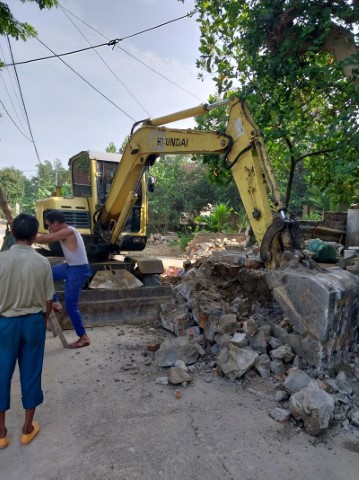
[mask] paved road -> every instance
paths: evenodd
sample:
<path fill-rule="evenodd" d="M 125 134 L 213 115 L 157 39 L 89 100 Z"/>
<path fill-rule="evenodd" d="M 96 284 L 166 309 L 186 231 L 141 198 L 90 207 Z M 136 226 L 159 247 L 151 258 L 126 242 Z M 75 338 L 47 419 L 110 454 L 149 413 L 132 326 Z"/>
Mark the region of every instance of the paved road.
<path fill-rule="evenodd" d="M 358 480 L 359 464 L 359 434 L 332 431 L 320 438 L 312 437 L 292 425 L 275 423 L 267 413 L 275 406 L 273 385 L 255 378 L 244 383 L 233 383 L 215 375 L 210 368 L 196 375 L 194 381 L 186 388 L 178 387 L 182 394 L 180 399 L 175 398 L 175 387 L 156 384 L 155 379 L 165 374 L 156 367 L 153 360 L 154 354 L 146 349 L 147 343 L 161 341 L 167 333 L 153 326 L 126 326 L 96 328 L 89 332 L 93 342 L 91 347 L 75 351 L 63 349 L 59 340 L 48 333 L 43 380 L 45 403 L 38 409 L 36 417 L 43 427 L 39 435 L 27 448 L 19 445 L 22 411 L 17 373 L 13 384 L 12 407 L 8 414 L 8 426 L 11 444 L 7 449 L 0 451 L 1 478 L 9 480 L 204 480 Z M 66 332 L 69 341 L 74 338 L 73 332 Z"/>

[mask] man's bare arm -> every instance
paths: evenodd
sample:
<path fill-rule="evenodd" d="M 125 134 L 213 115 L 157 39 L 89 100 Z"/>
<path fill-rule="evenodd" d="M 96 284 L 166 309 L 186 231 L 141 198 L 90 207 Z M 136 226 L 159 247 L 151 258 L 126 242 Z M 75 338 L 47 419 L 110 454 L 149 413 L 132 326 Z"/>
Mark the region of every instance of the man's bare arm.
<path fill-rule="evenodd" d="M 60 230 L 57 232 L 45 234 L 37 234 L 35 241 L 35 243 L 43 244 L 44 243 L 50 243 L 56 241 L 66 240 L 68 238 L 72 235 L 74 235 L 72 230 L 68 228 L 63 228 L 65 229 Z"/>

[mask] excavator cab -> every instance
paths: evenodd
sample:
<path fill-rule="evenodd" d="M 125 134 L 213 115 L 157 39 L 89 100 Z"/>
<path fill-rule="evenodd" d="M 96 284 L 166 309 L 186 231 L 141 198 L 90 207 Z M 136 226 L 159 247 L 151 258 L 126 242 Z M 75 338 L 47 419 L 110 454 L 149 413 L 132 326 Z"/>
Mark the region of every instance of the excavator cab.
<path fill-rule="evenodd" d="M 116 243 L 110 246 L 105 241 L 94 234 L 94 227 L 98 213 L 104 204 L 111 189 L 114 177 L 122 155 L 88 150 L 75 155 L 69 159 L 73 196 L 69 197 L 54 196 L 46 199 L 37 200 L 35 210 L 40 223 L 40 232 L 46 232 L 44 221 L 47 212 L 53 209 L 59 210 L 64 214 L 67 224 L 76 227 L 83 236 L 89 260 L 105 260 L 121 251 L 140 251 L 145 248 L 147 239 L 146 231 L 147 215 L 147 187 L 144 177 L 136 189 L 136 200 L 128 217 L 123 230 Z M 58 243 L 54 242 L 48 246 L 50 255 L 61 256 L 62 250 Z M 110 235 L 113 224 L 109 224 L 107 231 L 102 235 Z"/>

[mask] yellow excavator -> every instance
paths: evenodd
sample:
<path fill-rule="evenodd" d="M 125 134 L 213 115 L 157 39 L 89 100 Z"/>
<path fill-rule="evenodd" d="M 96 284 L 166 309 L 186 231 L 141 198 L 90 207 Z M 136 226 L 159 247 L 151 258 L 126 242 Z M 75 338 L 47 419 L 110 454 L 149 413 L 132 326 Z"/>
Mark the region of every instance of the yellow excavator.
<path fill-rule="evenodd" d="M 54 196 L 36 202 L 36 215 L 40 223 L 40 232 L 46 232 L 43 219 L 49 210 L 56 209 L 61 210 L 68 224 L 75 226 L 83 236 L 89 258 L 94 261 L 105 261 L 124 251 L 139 251 L 146 247 L 147 191 L 153 187 L 150 176 L 147 188 L 145 182 L 145 173 L 155 162 L 160 155 L 193 154 L 217 154 L 223 156 L 225 165 L 233 174 L 256 239 L 261 247 L 261 258 L 269 265 L 279 265 L 282 252 L 289 241 L 298 248 L 295 242 L 296 223 L 290 219 L 281 202 L 280 195 L 271 167 L 261 134 L 250 115 L 246 103 L 237 99 L 196 107 L 156 119 L 149 119 L 133 126 L 130 138 L 122 156 L 105 152 L 83 151 L 69 159 L 72 183 L 73 197 Z M 222 133 L 199 131 L 188 129 L 171 129 L 161 126 L 168 123 L 204 114 L 211 110 L 225 105 L 229 105 L 229 116 L 226 131 Z M 55 243 L 48 247 L 52 255 L 61 254 Z M 274 217 L 268 194 L 268 186 L 272 201 L 278 215 Z"/>
<path fill-rule="evenodd" d="M 112 230 L 115 220 L 109 222 L 106 228 L 107 232 L 102 231 L 100 235 L 94 232 L 94 226 L 99 212 L 105 203 L 111 187 L 113 180 L 121 159 L 121 155 L 112 153 L 89 150 L 78 153 L 71 157 L 68 163 L 71 174 L 72 188 L 72 195 L 65 197 L 60 195 L 61 187 L 56 187 L 57 191 L 52 197 L 36 201 L 35 207 L 36 215 L 40 222 L 40 231 L 45 233 L 44 220 L 47 212 L 54 209 L 60 210 L 64 214 L 67 224 L 76 227 L 84 238 L 87 254 L 90 261 L 100 262 L 108 260 L 114 255 L 123 251 L 141 251 L 146 247 L 147 205 L 147 190 L 144 176 L 139 182 L 136 191 L 136 200 L 126 222 L 115 244 L 110 244 L 108 240 L 108 230 Z M 59 242 L 54 242 L 41 252 L 46 255 L 46 249 L 49 255 L 62 256 L 62 251 Z M 149 188 L 152 188 L 149 181 Z"/>
<path fill-rule="evenodd" d="M 40 230 L 44 231 L 44 216 L 49 209 L 57 208 L 63 212 L 68 223 L 81 228 L 90 257 L 103 263 L 104 258 L 111 259 L 122 251 L 134 251 L 144 248 L 146 243 L 145 228 L 147 213 L 145 174 L 160 155 L 193 154 L 215 154 L 223 156 L 224 167 L 230 170 L 234 178 L 255 237 L 260 247 L 260 258 L 269 269 L 269 280 L 277 300 L 299 331 L 309 327 L 323 343 L 334 329 L 342 329 L 358 321 L 359 282 L 357 277 L 342 269 L 323 270 L 301 253 L 297 232 L 298 228 L 296 221 L 291 218 L 282 202 L 277 184 L 260 130 L 255 123 L 244 100 L 236 98 L 211 104 L 206 104 L 164 116 L 135 123 L 122 156 L 101 158 L 92 152 L 83 152 L 70 159 L 74 198 L 55 197 L 37 202 L 36 212 L 40 223 Z M 169 128 L 165 125 L 176 121 L 203 115 L 214 109 L 228 106 L 228 121 L 224 132 Z M 125 259 L 142 281 L 162 272 L 163 267 L 154 259 L 133 256 Z M 75 223 L 79 217 L 84 218 L 84 224 Z"/>

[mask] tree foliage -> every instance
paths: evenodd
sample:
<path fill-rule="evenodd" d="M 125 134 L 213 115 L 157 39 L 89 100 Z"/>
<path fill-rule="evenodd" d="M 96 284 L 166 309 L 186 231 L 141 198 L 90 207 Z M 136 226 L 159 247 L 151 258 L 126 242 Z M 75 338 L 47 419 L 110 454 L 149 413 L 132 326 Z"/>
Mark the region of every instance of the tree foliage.
<path fill-rule="evenodd" d="M 151 169 L 149 173 L 156 178 L 156 185 L 154 193 L 149 194 L 149 229 L 153 232 L 182 231 L 194 226 L 194 218 L 209 204 L 226 203 L 238 212 L 241 208 L 241 204 L 237 190 L 234 185 L 228 188 L 209 183 L 206 166 L 202 163 L 189 161 L 186 157 L 174 156 L 166 156 L 159 159 Z"/>
<path fill-rule="evenodd" d="M 34 37 L 38 34 L 35 28 L 26 22 L 21 22 L 14 17 L 10 9 L 6 3 L 0 1 L 0 35 L 7 35 L 16 39 L 25 41 L 29 38 Z M 46 8 L 49 9 L 58 5 L 58 0 L 20 0 L 22 3 L 31 2 L 37 3 L 41 10 Z M 0 58 L 0 68 L 3 64 Z"/>
<path fill-rule="evenodd" d="M 213 75 L 220 95 L 228 96 L 234 94 L 246 97 L 255 120 L 262 130 L 284 195 L 285 203 L 289 203 L 292 195 L 292 206 L 297 207 L 296 202 L 313 185 L 332 199 L 334 204 L 351 203 L 355 198 L 359 177 L 359 163 L 357 153 L 359 145 L 358 124 L 359 113 L 358 36 L 359 1 L 308 0 L 196 0 L 201 32 L 199 67 Z M 211 172 L 223 181 L 223 175 L 219 175 L 220 163 L 211 158 Z M 199 128 L 210 128 L 204 119 Z"/>
<path fill-rule="evenodd" d="M 226 204 L 218 204 L 213 207 L 212 211 L 208 212 L 207 214 L 203 213 L 195 217 L 194 220 L 199 229 L 210 232 L 220 232 L 231 231 L 233 224 L 233 218 L 235 215 L 234 209 Z"/>
<path fill-rule="evenodd" d="M 0 184 L 2 188 L 4 194 L 9 205 L 9 207 L 13 214 L 16 214 L 16 205 L 20 206 L 24 197 L 25 187 L 26 178 L 21 171 L 12 167 L 7 167 L 0 169 Z M 2 216 L 2 211 L 0 213 Z"/>
<path fill-rule="evenodd" d="M 56 159 L 52 164 L 49 160 L 37 165 L 37 175 L 25 180 L 25 192 L 22 204 L 22 210 L 27 213 L 34 213 L 35 203 L 38 199 L 50 197 L 52 195 L 56 192 L 56 187 L 60 188 L 61 195 L 65 196 L 71 193 L 71 186 L 70 171 L 64 168 L 60 160 Z"/>
<path fill-rule="evenodd" d="M 16 39 L 16 40 L 20 39 L 25 41 L 28 38 L 36 36 L 37 32 L 34 28 L 26 22 L 21 22 L 16 19 L 13 15 L 10 9 L 6 3 L 0 1 L 0 35 L 8 35 Z M 20 0 L 22 3 L 31 2 L 37 3 L 41 10 L 46 8 L 48 9 L 54 7 L 58 5 L 58 0 Z"/>

